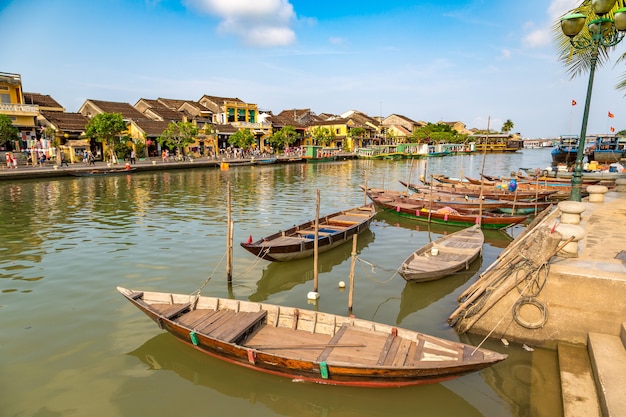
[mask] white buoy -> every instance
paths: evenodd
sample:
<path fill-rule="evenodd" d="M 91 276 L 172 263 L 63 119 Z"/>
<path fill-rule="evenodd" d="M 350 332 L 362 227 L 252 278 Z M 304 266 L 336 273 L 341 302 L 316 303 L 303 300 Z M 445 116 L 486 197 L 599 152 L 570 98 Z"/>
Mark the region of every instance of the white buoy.
<path fill-rule="evenodd" d="M 346 287 L 346 285 L 344 281 L 340 281 L 338 284 L 340 289 L 341 287 L 342 289 Z"/>
<path fill-rule="evenodd" d="M 308 292 L 307 297 L 308 300 L 315 300 L 319 299 L 320 296 L 318 292 L 312 291 L 310 292 Z"/>

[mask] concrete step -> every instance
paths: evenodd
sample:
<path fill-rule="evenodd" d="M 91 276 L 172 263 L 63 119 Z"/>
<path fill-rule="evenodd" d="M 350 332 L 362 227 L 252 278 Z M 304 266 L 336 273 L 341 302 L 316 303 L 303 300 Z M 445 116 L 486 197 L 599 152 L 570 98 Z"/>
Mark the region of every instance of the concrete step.
<path fill-rule="evenodd" d="M 561 386 L 563 402 L 563 417 L 601 417 L 601 411 L 587 348 L 581 345 L 573 345 L 565 343 L 558 343 L 557 348 L 561 382 Z"/>
<path fill-rule="evenodd" d="M 622 324 L 619 336 L 596 333 L 589 333 L 588 338 L 588 348 L 597 388 L 601 408 L 603 417 L 621 417 L 626 416 L 626 385 L 624 382 L 626 375 L 626 350 L 624 342 L 626 338 L 624 323 Z"/>

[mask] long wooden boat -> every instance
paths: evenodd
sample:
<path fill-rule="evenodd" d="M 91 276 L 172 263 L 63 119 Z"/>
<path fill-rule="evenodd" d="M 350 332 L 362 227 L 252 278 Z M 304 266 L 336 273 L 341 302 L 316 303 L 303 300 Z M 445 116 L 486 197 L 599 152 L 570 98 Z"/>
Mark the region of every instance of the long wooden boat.
<path fill-rule="evenodd" d="M 302 309 L 239 300 L 200 296 L 131 290 L 118 286 L 117 291 L 165 330 L 189 346 L 209 355 L 244 367 L 301 381 L 338 385 L 370 387 L 395 387 L 440 382 L 483 369 L 505 359 L 507 355 L 393 326 L 361 319 Z"/>
<path fill-rule="evenodd" d="M 368 189 L 367 194 L 377 207 L 389 212 L 421 222 L 442 224 L 463 227 L 468 227 L 479 223 L 483 229 L 503 229 L 523 222 L 530 216 L 500 213 L 468 211 L 464 210 L 457 210 L 447 207 L 438 209 L 430 208 L 425 204 L 417 203 L 406 195 L 398 195 L 397 191 L 388 194 L 383 190 Z"/>
<path fill-rule="evenodd" d="M 414 202 L 433 209 L 439 209 L 447 207 L 465 212 L 482 210 L 485 211 L 497 211 L 505 213 L 526 214 L 536 214 L 554 204 L 549 201 L 521 201 L 509 200 L 481 199 L 477 197 L 462 196 L 450 193 L 425 192 L 421 192 L 406 196 L 407 199 Z"/>
<path fill-rule="evenodd" d="M 71 170 L 64 171 L 70 175 L 79 177 L 100 176 L 119 175 L 132 174 L 137 170 L 134 168 L 102 168 L 104 169 L 97 168 L 93 168 L 95 169 Z"/>
<path fill-rule="evenodd" d="M 408 281 L 421 282 L 439 279 L 464 269 L 468 269 L 470 264 L 481 254 L 484 241 L 484 235 L 479 225 L 474 225 L 451 234 L 445 235 L 438 239 L 423 246 L 411 254 L 401 265 L 398 271 L 403 278 Z"/>
<path fill-rule="evenodd" d="M 283 231 L 278 232 L 256 241 L 241 242 L 241 246 L 258 257 L 271 261 L 286 261 L 308 257 L 313 255 L 315 238 L 315 220 L 311 220 Z M 358 234 L 368 229 L 375 212 L 373 204 L 363 206 L 337 212 L 320 218 L 318 224 L 318 252 L 321 253 L 347 242 L 354 234 Z"/>
<path fill-rule="evenodd" d="M 419 193 L 429 193 L 433 192 L 454 194 L 471 197 L 482 197 L 487 199 L 525 201 L 546 200 L 560 191 L 556 189 L 526 190 L 518 190 L 513 192 L 501 189 L 499 190 L 492 187 L 490 189 L 474 185 L 462 185 L 448 184 L 425 186 L 414 184 L 407 184 L 406 182 L 400 181 L 401 184 L 412 191 Z"/>

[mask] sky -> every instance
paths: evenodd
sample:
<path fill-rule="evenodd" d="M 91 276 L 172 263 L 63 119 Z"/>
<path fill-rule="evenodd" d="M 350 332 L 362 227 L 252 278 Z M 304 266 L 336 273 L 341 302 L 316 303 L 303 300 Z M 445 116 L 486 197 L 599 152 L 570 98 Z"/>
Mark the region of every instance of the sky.
<path fill-rule="evenodd" d="M 87 99 L 134 103 L 139 100 L 160 98 L 199 100 L 203 95 L 235 97 L 276 114 L 284 110 L 309 108 L 315 113 L 341 114 L 354 109 L 372 116 L 404 115 L 418 122 L 461 121 L 469 128 L 500 130 L 507 119 L 514 123 L 513 131 L 529 139 L 580 133 L 589 73 L 572 78 L 559 60 L 551 29 L 561 16 L 579 4 L 581 0 L 530 0 L 518 1 L 486 0 L 398 0 L 392 1 L 312 0 L 0 0 L 0 72 L 20 73 L 24 91 L 50 95 L 69 112 L 76 112 Z M 615 63 L 626 50 L 626 40 L 617 46 L 606 64 L 596 69 L 587 134 L 626 130 L 626 91 L 614 89 L 626 69 L 626 61 Z"/>

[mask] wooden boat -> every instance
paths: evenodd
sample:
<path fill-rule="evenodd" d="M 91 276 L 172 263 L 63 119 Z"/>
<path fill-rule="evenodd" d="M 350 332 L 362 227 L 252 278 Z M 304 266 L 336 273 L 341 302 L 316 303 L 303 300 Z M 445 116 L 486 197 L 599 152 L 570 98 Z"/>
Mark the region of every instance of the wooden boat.
<path fill-rule="evenodd" d="M 137 170 L 134 168 L 109 168 L 99 169 L 93 168 L 95 169 L 73 170 L 65 170 L 69 175 L 81 177 L 96 176 L 121 175 L 134 173 Z"/>
<path fill-rule="evenodd" d="M 286 261 L 313 256 L 315 235 L 315 219 L 282 231 L 278 232 L 253 242 L 251 237 L 248 242 L 242 242 L 240 246 L 259 257 L 271 261 Z M 347 242 L 354 234 L 358 234 L 368 229 L 375 212 L 373 204 L 367 205 L 337 212 L 320 218 L 318 224 L 318 252 L 321 253 Z"/>
<path fill-rule="evenodd" d="M 119 287 L 117 291 L 165 330 L 186 344 L 204 353 L 240 366 L 301 381 L 338 385 L 370 387 L 395 387 L 440 382 L 483 369 L 505 359 L 507 355 L 427 335 L 414 331 L 361 319 L 289 307 L 223 298 L 131 290 Z"/>
<path fill-rule="evenodd" d="M 367 194 L 377 207 L 381 207 L 384 211 L 393 212 L 400 216 L 407 217 L 420 222 L 436 223 L 454 226 L 467 227 L 471 226 L 475 224 L 480 224 L 483 229 L 499 229 L 506 228 L 525 221 L 529 215 L 514 215 L 502 213 L 483 212 L 456 210 L 449 207 L 434 209 L 420 203 L 417 203 L 404 195 L 398 195 L 398 192 L 392 192 L 388 194 L 383 190 L 368 189 Z"/>
<path fill-rule="evenodd" d="M 572 164 L 575 162 L 577 155 L 579 143 L 579 137 L 575 135 L 562 135 L 558 140 L 555 147 L 551 151 L 552 164 L 558 164 L 562 163 L 567 164 Z"/>
<path fill-rule="evenodd" d="M 414 192 L 426 194 L 434 192 L 443 193 L 454 194 L 471 197 L 481 197 L 494 200 L 505 200 L 526 201 L 545 200 L 560 191 L 557 189 L 525 190 L 517 190 L 513 192 L 506 190 L 484 187 L 473 185 L 465 185 L 445 184 L 434 186 L 423 186 L 416 184 L 407 184 L 406 182 L 400 181 L 401 184 Z"/>
<path fill-rule="evenodd" d="M 254 163 L 259 165 L 263 165 L 272 164 L 276 163 L 278 159 L 277 157 L 268 157 L 266 158 L 254 159 Z"/>
<path fill-rule="evenodd" d="M 484 241 L 484 235 L 478 224 L 442 237 L 421 247 L 410 255 L 401 265 L 398 272 L 405 280 L 419 282 L 435 280 L 447 276 L 464 269 L 468 269 L 470 264 L 481 254 Z"/>

